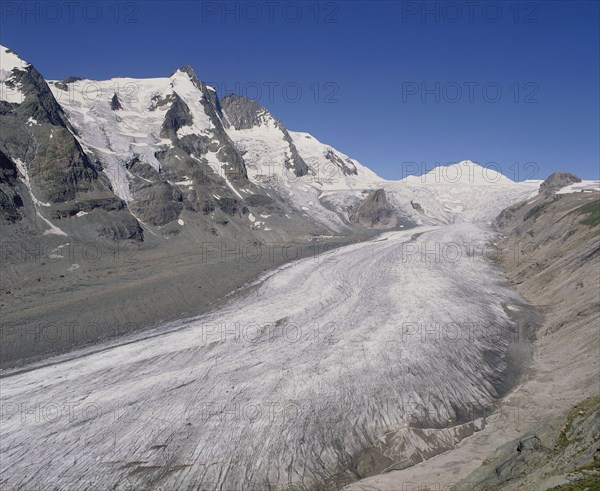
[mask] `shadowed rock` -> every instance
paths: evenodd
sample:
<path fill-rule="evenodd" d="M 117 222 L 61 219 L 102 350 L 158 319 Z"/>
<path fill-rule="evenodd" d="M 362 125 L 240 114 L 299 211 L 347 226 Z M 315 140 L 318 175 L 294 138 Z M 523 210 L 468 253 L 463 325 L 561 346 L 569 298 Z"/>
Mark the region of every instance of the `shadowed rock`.
<path fill-rule="evenodd" d="M 350 211 L 349 218 L 352 223 L 358 224 L 370 228 L 391 228 L 397 225 L 398 219 L 393 209 L 388 203 L 384 189 L 378 189 L 370 192 L 360 205 Z"/>
<path fill-rule="evenodd" d="M 548 177 L 540 186 L 539 192 L 546 197 L 548 197 L 554 194 L 562 188 L 571 184 L 581 182 L 581 179 L 577 176 L 573 174 L 565 172 L 556 172 Z"/>
<path fill-rule="evenodd" d="M 111 101 L 111 108 L 113 111 L 122 109 L 122 106 L 116 93 L 115 93 L 112 98 Z"/>

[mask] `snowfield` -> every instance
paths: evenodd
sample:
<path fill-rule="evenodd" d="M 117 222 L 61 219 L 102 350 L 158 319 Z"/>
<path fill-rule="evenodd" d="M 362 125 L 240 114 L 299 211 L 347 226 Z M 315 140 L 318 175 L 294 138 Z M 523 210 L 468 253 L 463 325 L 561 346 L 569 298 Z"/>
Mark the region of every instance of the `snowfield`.
<path fill-rule="evenodd" d="M 594 180 L 582 180 L 581 182 L 572 184 L 564 187 L 556 192 L 556 194 L 566 194 L 576 192 L 600 192 L 600 181 Z"/>
<path fill-rule="evenodd" d="M 233 297 L 230 302 L 213 313 L 65 355 L 25 369 L 2 373 L 1 486 L 8 489 L 81 489 L 94 485 L 98 489 L 293 489 L 313 489 L 351 466 L 364 451 L 377 447 L 398 461 L 439 452 L 443 445 L 461 438 L 457 428 L 471 418 L 473 409 L 491 407 L 501 394 L 506 352 L 517 327 L 506 312 L 519 310 L 522 299 L 498 280 L 497 267 L 486 258 L 491 249 L 485 245 L 495 236 L 485 227 L 469 222 L 384 233 L 376 239 L 296 261 L 274 270 Z M 407 430 L 424 427 L 407 439 Z"/>
<path fill-rule="evenodd" d="M 117 78 L 100 81 L 81 79 L 70 83 L 67 91 L 57 87 L 60 82 L 56 81 L 50 82 L 53 93 L 73 124 L 77 127 L 80 133 L 79 141 L 86 150 L 100 160 L 116 194 L 127 202 L 132 200 L 129 184 L 130 176 L 124 164 L 134 156 L 158 170 L 161 166 L 154 153 L 171 145 L 171 141 L 160 136 L 161 128 L 170 105 L 160 102 L 171 99 L 175 94 L 184 97 L 193 115 L 193 124 L 180 129 L 180 137 L 184 134 L 205 134 L 211 127 L 211 123 L 199 101 L 203 93 L 192 84 L 189 75 L 177 70 L 171 77 L 147 79 Z M 119 102 L 123 108 L 118 111 L 112 110 L 108 102 L 114 94 L 120 95 Z"/>
<path fill-rule="evenodd" d="M 400 181 L 386 181 L 382 186 L 386 191 L 392 204 L 398 209 L 405 210 L 418 223 L 451 223 L 457 221 L 490 222 L 505 208 L 537 194 L 541 181 L 535 180 L 515 182 L 495 170 L 481 166 L 469 160 L 446 166 L 440 166 L 420 176 L 409 176 Z M 422 206 L 423 212 L 419 213 L 414 209 L 413 204 Z"/>

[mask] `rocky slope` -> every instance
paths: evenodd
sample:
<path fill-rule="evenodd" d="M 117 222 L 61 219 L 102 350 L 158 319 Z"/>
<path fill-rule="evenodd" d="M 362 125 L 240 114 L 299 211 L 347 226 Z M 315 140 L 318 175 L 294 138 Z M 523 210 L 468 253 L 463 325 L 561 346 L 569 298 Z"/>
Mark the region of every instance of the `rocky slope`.
<path fill-rule="evenodd" d="M 600 192 L 555 194 L 570 184 L 582 181 L 576 176 L 564 173 L 555 173 L 540 186 L 540 196 L 504 210 L 495 221 L 496 227 L 506 235 L 498 245 L 505 251 L 504 260 L 509 279 L 526 298 L 541 309 L 544 315 L 544 327 L 537 333 L 539 357 L 553 356 L 554 368 L 548 376 L 548 385 L 569 379 L 573 406 L 567 411 L 556 411 L 552 418 L 532 427 L 516 442 L 512 442 L 499 449 L 484 467 L 467 478 L 467 482 L 490 489 L 515 489 L 535 485 L 541 490 L 557 486 L 600 487 L 600 394 L 598 364 L 600 353 Z M 555 391 L 554 396 L 560 399 L 562 391 Z"/>
<path fill-rule="evenodd" d="M 546 198 L 550 197 L 560 190 L 574 183 L 580 183 L 582 179 L 572 174 L 564 172 L 559 172 L 552 174 L 549 178 L 544 181 L 540 187 L 540 194 L 543 194 Z"/>

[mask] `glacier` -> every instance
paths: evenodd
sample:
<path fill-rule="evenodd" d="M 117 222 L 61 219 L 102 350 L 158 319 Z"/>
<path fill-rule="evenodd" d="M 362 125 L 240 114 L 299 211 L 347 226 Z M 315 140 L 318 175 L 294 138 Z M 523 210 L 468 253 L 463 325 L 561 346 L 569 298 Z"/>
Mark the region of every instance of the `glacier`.
<path fill-rule="evenodd" d="M 523 308 L 523 299 L 498 279 L 498 267 L 490 258 L 490 242 L 496 236 L 485 225 L 463 222 L 384 233 L 376 238 L 289 263 L 270 272 L 232 296 L 229 302 L 214 312 L 66 354 L 38 364 L 2 372 L 1 485 L 12 489 L 55 488 L 81 489 L 101 483 L 104 489 L 311 489 L 340 482 L 340 477 L 359 479 L 355 469 L 365 452 L 376 449 L 390 461 L 417 460 L 436 453 L 478 428 L 465 426 L 497 401 L 504 393 L 503 371 L 509 369 L 506 354 L 519 328 L 510 313 Z"/>

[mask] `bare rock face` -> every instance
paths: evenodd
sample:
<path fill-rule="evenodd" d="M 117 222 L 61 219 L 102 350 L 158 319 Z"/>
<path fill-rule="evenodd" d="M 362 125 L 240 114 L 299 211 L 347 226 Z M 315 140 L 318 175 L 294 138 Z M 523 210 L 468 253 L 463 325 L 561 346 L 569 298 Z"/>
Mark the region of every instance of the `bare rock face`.
<path fill-rule="evenodd" d="M 0 218 L 12 223 L 22 218 L 21 209 L 24 205 L 17 186 L 17 169 L 14 163 L 0 150 Z"/>
<path fill-rule="evenodd" d="M 556 172 L 548 177 L 540 186 L 540 193 L 547 197 L 551 196 L 557 191 L 566 186 L 571 184 L 581 182 L 581 179 L 577 176 L 573 174 L 565 172 Z"/>
<path fill-rule="evenodd" d="M 582 401 L 573 407 L 567 414 L 558 416 L 553 420 L 547 421 L 533 432 L 528 432 L 516 441 L 511 441 L 500 447 L 488 462 L 459 484 L 469 485 L 477 489 L 500 489 L 512 485 L 512 490 L 527 487 L 542 489 L 549 487 L 547 483 L 560 484 L 560 489 L 596 489 L 599 481 L 598 468 L 600 460 L 600 451 L 598 446 L 600 442 L 600 396 L 595 396 Z"/>
<path fill-rule="evenodd" d="M 393 209 L 388 202 L 384 189 L 378 189 L 370 192 L 362 202 L 362 203 L 350 211 L 349 218 L 352 223 L 361 225 L 368 228 L 390 228 L 395 227 L 398 223 L 398 218 Z"/>
<path fill-rule="evenodd" d="M 77 193 L 102 192 L 110 193 L 108 182 L 100 177 L 97 169 L 87 156 L 74 136 L 69 123 L 42 76 L 33 66 L 29 65 L 24 69 L 13 69 L 13 82 L 21 86 L 24 96 L 23 102 L 19 104 L 0 102 L 2 107 L 0 118 L 2 125 L 2 139 L 0 147 L 4 154 L 14 162 L 17 159 L 23 161 L 31 179 L 31 184 L 41 201 L 55 203 L 75 199 Z"/>
<path fill-rule="evenodd" d="M 193 120 L 191 113 L 187 104 L 183 101 L 179 95 L 175 94 L 171 98 L 173 101 L 169 110 L 167 111 L 161 132 L 161 137 L 166 138 L 177 138 L 177 131 L 185 126 L 189 126 L 192 124 Z"/>
<path fill-rule="evenodd" d="M 182 202 L 183 198 L 181 193 L 169 183 L 165 181 L 161 181 L 139 190 L 136 196 L 136 200 L 129 204 L 131 210 L 146 223 L 156 226 L 164 225 L 177 219 L 183 208 Z"/>

